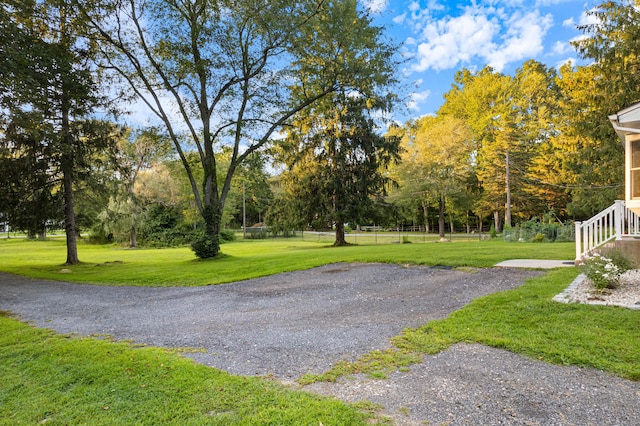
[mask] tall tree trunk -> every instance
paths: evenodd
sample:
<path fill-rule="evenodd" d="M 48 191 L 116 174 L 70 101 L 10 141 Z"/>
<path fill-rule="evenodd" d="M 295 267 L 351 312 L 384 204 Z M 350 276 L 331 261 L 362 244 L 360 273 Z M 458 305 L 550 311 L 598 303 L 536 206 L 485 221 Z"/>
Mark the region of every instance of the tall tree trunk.
<path fill-rule="evenodd" d="M 74 208 L 74 201 L 72 183 L 72 172 L 67 165 L 63 165 L 63 182 L 64 200 L 65 228 L 67 252 L 66 265 L 74 265 L 80 262 L 77 254 L 76 231 Z M 65 163 L 71 160 L 67 159 L 66 158 Z"/>
<path fill-rule="evenodd" d="M 512 225 L 511 208 L 511 187 L 510 170 L 510 166 L 509 151 L 507 148 L 506 153 L 505 161 L 506 167 L 506 193 L 505 216 L 505 225 L 510 226 Z"/>
<path fill-rule="evenodd" d="M 502 225 L 500 212 L 499 210 L 495 210 L 494 213 L 494 219 L 495 231 L 499 233 L 502 232 Z"/>
<path fill-rule="evenodd" d="M 344 246 L 348 245 L 345 238 L 345 232 L 344 225 L 343 223 L 339 223 L 337 222 L 335 226 L 335 241 L 333 245 L 336 246 Z"/>
<path fill-rule="evenodd" d="M 440 238 L 444 238 L 445 236 L 445 209 L 446 205 L 445 204 L 445 200 L 444 196 L 440 196 L 439 201 L 439 234 Z"/>
<path fill-rule="evenodd" d="M 141 166 L 139 164 L 135 170 L 129 181 L 128 196 L 128 201 L 130 208 L 132 212 L 132 224 L 130 230 L 130 248 L 137 248 L 137 229 L 138 215 L 136 209 L 137 208 L 134 190 L 135 179 Z"/>
<path fill-rule="evenodd" d="M 63 153 L 61 157 L 61 168 L 63 176 L 63 180 L 65 228 L 67 252 L 66 265 L 74 265 L 80 263 L 77 252 L 76 231 L 76 226 L 74 208 L 73 179 L 73 166 L 74 162 L 73 147 L 73 141 L 70 133 L 69 114 L 69 105 L 67 100 L 63 99 L 61 110 L 61 133 L 63 146 L 62 149 Z"/>
<path fill-rule="evenodd" d="M 130 247 L 132 248 L 136 248 L 137 246 L 137 232 L 136 227 L 134 224 L 131 228 L 130 233 Z"/>
<path fill-rule="evenodd" d="M 202 216 L 205 223 L 204 236 L 192 243 L 192 247 L 197 257 L 204 259 L 216 257 L 220 250 L 220 235 L 223 205 L 224 199 L 219 199 L 217 184 L 215 180 L 215 160 L 212 147 L 207 143 L 206 153 L 207 153 L 204 164 L 205 174 L 203 185 L 203 201 Z"/>
<path fill-rule="evenodd" d="M 221 218 L 220 207 L 215 205 L 204 205 L 203 216 L 205 223 L 204 236 L 192 243 L 192 247 L 197 257 L 204 259 L 213 258 L 220 252 L 220 238 Z"/>
<path fill-rule="evenodd" d="M 428 234 L 430 230 L 429 227 L 429 226 L 428 205 L 424 199 L 422 202 L 423 213 L 425 225 L 425 233 L 427 233 Z"/>
<path fill-rule="evenodd" d="M 61 126 L 60 130 L 62 154 L 60 160 L 60 166 L 62 173 L 62 177 L 64 200 L 65 229 L 67 252 L 66 265 L 74 265 L 80 263 L 77 252 L 76 233 L 76 227 L 74 207 L 73 180 L 75 158 L 74 153 L 73 138 L 71 134 L 70 123 L 70 115 L 71 103 L 70 94 L 74 89 L 67 84 L 66 78 L 63 78 L 60 87 L 60 108 Z M 68 23 L 66 6 L 59 8 L 60 19 L 59 26 L 60 45 L 64 46 L 66 52 L 70 51 L 72 43 Z"/>

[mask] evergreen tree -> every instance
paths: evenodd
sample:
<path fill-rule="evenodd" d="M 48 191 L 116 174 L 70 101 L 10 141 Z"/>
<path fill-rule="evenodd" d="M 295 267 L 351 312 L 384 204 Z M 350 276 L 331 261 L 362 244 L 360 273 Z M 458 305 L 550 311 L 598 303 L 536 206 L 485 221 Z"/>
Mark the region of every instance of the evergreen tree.
<path fill-rule="evenodd" d="M 3 60 L 0 70 L 0 112 L 3 122 L 21 131 L 5 132 L 2 136 L 5 156 L 2 161 L 14 161 L 26 151 L 20 149 L 23 140 L 30 140 L 40 147 L 39 156 L 47 155 L 50 162 L 47 171 L 50 183 L 57 180 L 60 184 L 64 208 L 64 225 L 67 238 L 67 264 L 79 263 L 76 242 L 76 222 L 74 206 L 74 184 L 88 166 L 88 161 L 92 153 L 109 143 L 113 132 L 113 126 L 98 121 L 85 119 L 100 102 L 96 94 L 96 86 L 89 65 L 91 53 L 83 43 L 80 34 L 84 27 L 74 8 L 67 2 L 51 0 L 39 2 L 9 2 L 0 7 L 0 50 Z M 30 117 L 30 125 L 24 126 L 23 120 L 27 113 Z"/>
<path fill-rule="evenodd" d="M 376 134 L 376 127 L 368 109 L 366 99 L 341 93 L 331 99 L 325 98 L 296 121 L 296 126 L 288 131 L 288 137 L 282 146 L 279 159 L 289 168 L 283 173 L 282 180 L 286 202 L 293 207 L 287 210 L 296 213 L 301 223 L 335 229 L 335 246 L 346 245 L 344 224 L 359 224 L 374 219 L 376 200 L 381 200 L 391 182 L 384 170 L 397 158 L 400 141 L 396 138 L 387 138 Z"/>

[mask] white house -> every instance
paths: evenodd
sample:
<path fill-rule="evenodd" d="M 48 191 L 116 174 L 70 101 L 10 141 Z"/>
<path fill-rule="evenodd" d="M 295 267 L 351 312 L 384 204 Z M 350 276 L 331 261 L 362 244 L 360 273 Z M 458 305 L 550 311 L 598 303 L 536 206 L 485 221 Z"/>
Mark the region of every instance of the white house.
<path fill-rule="evenodd" d="M 640 264 L 640 102 L 609 116 L 610 122 L 623 143 L 625 150 L 625 200 L 618 200 L 611 206 L 592 218 L 584 222 L 576 222 L 576 261 L 580 262 L 585 255 L 600 247 L 605 246 L 622 251 L 624 255 L 634 260 Z"/>
<path fill-rule="evenodd" d="M 613 115 L 608 117 L 615 130 L 623 142 L 625 150 L 625 203 L 627 208 L 633 211 L 637 214 L 640 214 L 640 103 L 637 103 Z"/>

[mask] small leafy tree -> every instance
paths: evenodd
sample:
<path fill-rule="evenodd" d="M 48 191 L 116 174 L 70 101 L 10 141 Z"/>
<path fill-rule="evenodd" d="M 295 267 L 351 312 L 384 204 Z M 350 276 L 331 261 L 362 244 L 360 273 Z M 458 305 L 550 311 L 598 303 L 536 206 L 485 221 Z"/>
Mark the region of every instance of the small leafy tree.
<path fill-rule="evenodd" d="M 153 171 L 157 172 L 154 180 L 160 184 L 165 184 L 164 193 L 172 193 L 171 188 L 166 186 L 165 174 L 160 170 L 154 170 L 154 167 L 161 167 L 161 161 L 167 159 L 172 150 L 171 141 L 156 128 L 150 127 L 127 133 L 126 137 L 119 138 L 117 149 L 117 165 L 122 184 L 120 186 L 118 191 L 111 196 L 107 208 L 102 213 L 103 221 L 108 223 L 114 228 L 126 228 L 129 238 L 130 247 L 137 247 L 137 230 L 143 215 L 144 202 L 154 202 L 154 195 L 139 189 L 140 178 L 146 173 Z"/>
<path fill-rule="evenodd" d="M 450 116 L 424 117 L 406 125 L 402 141 L 402 161 L 395 170 L 400 179 L 401 188 L 397 192 L 405 192 L 404 198 L 420 199 L 426 205 L 436 204 L 439 217 L 439 237 L 445 237 L 445 214 L 452 211 L 459 200 L 461 206 L 468 193 L 465 189 L 473 175 L 472 158 L 474 147 L 473 139 L 469 129 L 464 121 Z M 451 207 L 446 210 L 447 202 Z"/>

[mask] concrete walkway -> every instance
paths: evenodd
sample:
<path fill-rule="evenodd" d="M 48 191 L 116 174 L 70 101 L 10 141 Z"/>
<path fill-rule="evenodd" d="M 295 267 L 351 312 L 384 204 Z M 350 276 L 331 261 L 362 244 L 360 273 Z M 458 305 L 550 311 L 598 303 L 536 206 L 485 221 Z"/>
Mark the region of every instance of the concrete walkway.
<path fill-rule="evenodd" d="M 514 259 L 501 262 L 495 265 L 497 267 L 520 268 L 543 269 L 551 269 L 559 267 L 570 267 L 575 266 L 575 262 L 572 260 L 547 260 L 525 259 Z"/>

